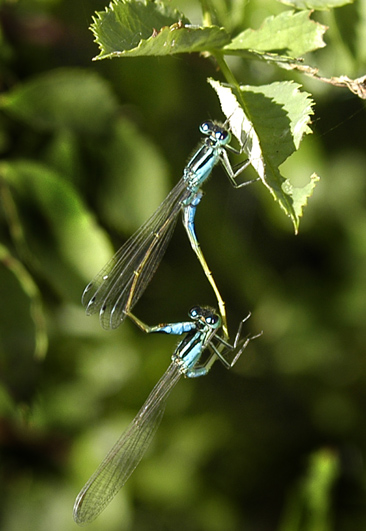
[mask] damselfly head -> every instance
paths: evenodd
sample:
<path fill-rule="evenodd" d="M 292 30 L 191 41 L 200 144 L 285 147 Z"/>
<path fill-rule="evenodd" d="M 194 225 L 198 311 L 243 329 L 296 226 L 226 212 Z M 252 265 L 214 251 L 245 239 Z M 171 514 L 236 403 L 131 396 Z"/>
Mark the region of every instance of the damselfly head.
<path fill-rule="evenodd" d="M 221 319 L 219 315 L 215 311 L 215 310 L 209 307 L 194 306 L 190 309 L 189 314 L 190 318 L 195 321 L 200 321 L 204 324 L 214 329 L 221 327 Z"/>
<path fill-rule="evenodd" d="M 231 135 L 227 128 L 220 123 L 211 121 L 205 121 L 200 126 L 200 132 L 207 136 L 213 141 L 220 144 L 225 145 L 231 141 Z"/>

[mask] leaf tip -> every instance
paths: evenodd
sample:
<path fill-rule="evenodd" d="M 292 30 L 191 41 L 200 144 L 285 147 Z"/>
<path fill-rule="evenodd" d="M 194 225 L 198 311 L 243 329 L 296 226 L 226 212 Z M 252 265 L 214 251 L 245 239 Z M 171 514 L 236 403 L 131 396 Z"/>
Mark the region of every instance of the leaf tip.
<path fill-rule="evenodd" d="M 297 187 L 293 185 L 289 179 L 287 179 L 283 182 L 282 187 L 283 192 L 291 198 L 292 206 L 292 212 L 290 216 L 293 222 L 295 233 L 297 236 L 299 227 L 300 219 L 302 217 L 304 208 L 307 204 L 308 200 L 312 195 L 316 185 L 319 182 L 320 178 L 315 172 L 310 177 L 309 182 L 302 187 Z"/>

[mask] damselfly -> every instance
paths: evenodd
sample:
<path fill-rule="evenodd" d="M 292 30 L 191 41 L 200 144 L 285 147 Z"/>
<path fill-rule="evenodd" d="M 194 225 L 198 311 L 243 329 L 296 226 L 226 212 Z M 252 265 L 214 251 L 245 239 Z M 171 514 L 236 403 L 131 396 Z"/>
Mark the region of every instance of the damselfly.
<path fill-rule="evenodd" d="M 222 321 L 223 332 L 228 338 L 225 305 L 199 245 L 195 231 L 194 220 L 197 206 L 201 200 L 203 194 L 200 188 L 210 175 L 214 166 L 218 163 L 222 164 L 233 186 L 239 188 L 253 181 L 237 183 L 235 178 L 250 164 L 248 159 L 236 168 L 232 167 L 227 152 L 239 154 L 241 153 L 230 145 L 231 135 L 226 127 L 216 122 L 208 121 L 201 124 L 200 130 L 205 137 L 187 164 L 180 180 L 150 218 L 133 234 L 85 289 L 81 300 L 88 315 L 99 312 L 101 325 L 106 329 L 117 328 L 139 299 L 160 263 L 175 226 L 179 212 L 183 210 L 183 223 L 192 246 L 215 293 Z"/>
<path fill-rule="evenodd" d="M 160 332 L 177 335 L 186 334 L 182 341 L 178 345 L 172 356 L 172 361 L 167 370 L 152 391 L 144 404 L 134 419 L 78 495 L 74 507 L 74 520 L 81 525 L 91 522 L 98 516 L 126 482 L 141 460 L 154 435 L 163 415 L 167 397 L 182 375 L 189 378 L 193 378 L 206 375 L 214 362 L 218 358 L 229 369 L 233 367 L 251 339 L 258 336 L 240 338 L 243 324 L 251 314 L 241 321 L 233 345 L 229 344 L 224 338 L 219 335 L 219 330 L 222 325 L 220 316 L 211 308 L 196 306 L 189 311 L 190 321 L 166 324 L 150 327 L 143 323 L 133 315 L 129 314 L 139 327 L 149 333 Z M 207 360 L 202 361 L 202 355 L 206 349 L 208 352 Z M 232 362 L 226 358 L 231 351 L 234 355 Z"/>

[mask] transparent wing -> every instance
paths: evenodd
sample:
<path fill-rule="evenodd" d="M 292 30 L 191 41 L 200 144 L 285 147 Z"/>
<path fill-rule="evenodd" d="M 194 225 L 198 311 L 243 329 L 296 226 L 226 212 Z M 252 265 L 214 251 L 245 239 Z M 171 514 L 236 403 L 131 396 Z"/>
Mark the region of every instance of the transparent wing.
<path fill-rule="evenodd" d="M 82 525 L 92 521 L 98 516 L 126 482 L 142 458 L 154 435 L 163 415 L 167 396 L 179 379 L 181 374 L 177 365 L 172 362 L 166 372 L 156 385 L 137 415 L 130 425 L 80 492 L 75 501 L 73 514 L 75 522 Z"/>
<path fill-rule="evenodd" d="M 181 208 L 181 203 L 189 194 L 185 182 L 181 179 L 154 213 L 127 241 L 85 289 L 82 297 L 82 301 L 88 315 L 99 312 L 101 325 L 106 329 L 118 327 L 123 320 L 127 311 L 131 310 L 139 299 L 149 283 L 159 264 L 169 242 L 177 220 L 177 216 Z"/>

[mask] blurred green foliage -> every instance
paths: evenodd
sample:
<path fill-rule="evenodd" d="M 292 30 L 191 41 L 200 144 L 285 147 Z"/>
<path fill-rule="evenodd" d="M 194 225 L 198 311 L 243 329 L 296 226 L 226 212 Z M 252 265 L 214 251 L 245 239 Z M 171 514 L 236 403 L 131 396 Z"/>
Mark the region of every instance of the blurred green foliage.
<path fill-rule="evenodd" d="M 216 96 L 206 81 L 207 77 L 220 78 L 215 64 L 196 54 L 91 62 L 98 50 L 88 29 L 94 10 L 104 10 L 105 0 L 38 0 L 1 1 L 0 7 L 1 30 L 0 161 L 0 527 L 3 531 L 28 530 L 66 531 L 78 528 L 71 518 L 75 495 L 128 424 L 168 364 L 176 340 L 169 337 L 145 337 L 128 322 L 115 332 L 103 332 L 95 317 L 86 318 L 80 300 L 83 288 L 116 249 L 152 212 L 179 178 L 187 158 L 199 139 L 198 125 L 205 119 L 223 117 Z M 255 184 L 242 190 L 231 190 L 220 168 L 215 171 L 197 215 L 197 230 L 202 247 L 225 299 L 232 332 L 249 309 L 253 312 L 247 329 L 265 334 L 251 345 L 233 371 L 227 372 L 217 363 L 205 379 L 181 381 L 170 398 L 162 424 L 147 455 L 120 494 L 93 525 L 95 530 L 286 531 L 362 531 L 366 528 L 365 468 L 366 438 L 366 193 L 365 112 L 363 102 L 351 93 L 269 64 L 232 58 L 231 67 L 239 81 L 256 85 L 295 78 L 316 100 L 312 135 L 305 138 L 300 149 L 280 169 L 300 186 L 314 170 L 322 177 L 306 207 L 299 234 L 295 237 L 290 224 L 263 186 Z M 215 304 L 214 297 L 179 223 L 169 249 L 154 279 L 134 311 L 148 323 L 183 320 L 193 304 Z M 326 47 L 306 56 L 306 62 L 318 66 L 323 76 L 344 75 L 355 78 L 366 73 L 365 2 L 359 1 L 333 11 L 315 12 L 314 19 L 330 27 L 325 35 Z M 228 17 L 228 29 L 258 28 L 267 16 L 280 14 L 286 7 L 272 0 L 237 3 L 215 1 L 219 21 Z M 173 2 L 195 23 L 200 19 L 198 2 L 184 0 Z"/>

